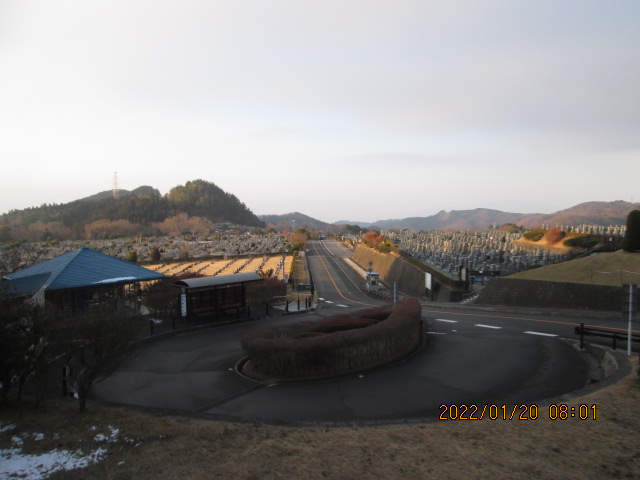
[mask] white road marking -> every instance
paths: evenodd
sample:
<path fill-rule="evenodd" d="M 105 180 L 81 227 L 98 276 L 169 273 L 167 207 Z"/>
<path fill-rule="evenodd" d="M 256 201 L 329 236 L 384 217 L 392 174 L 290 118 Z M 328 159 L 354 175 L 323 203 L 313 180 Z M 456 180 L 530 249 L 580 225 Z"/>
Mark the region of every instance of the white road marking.
<path fill-rule="evenodd" d="M 546 333 L 530 331 L 526 331 L 523 333 L 527 334 L 552 337 L 556 337 L 559 335 Z"/>
<path fill-rule="evenodd" d="M 493 329 L 501 329 L 504 327 L 490 325 L 482 324 L 476 324 L 473 326 L 479 327 Z"/>
<path fill-rule="evenodd" d="M 336 305 L 336 306 L 345 308 L 349 308 L 347 305 L 337 304 Z"/>
<path fill-rule="evenodd" d="M 333 301 L 325 300 L 325 303 L 331 304 L 335 303 Z"/>
<path fill-rule="evenodd" d="M 435 319 L 435 321 L 450 323 L 458 323 L 458 321 L 457 320 L 441 319 Z"/>
<path fill-rule="evenodd" d="M 446 333 L 444 332 L 436 332 L 428 331 L 427 334 L 434 335 L 446 335 Z"/>

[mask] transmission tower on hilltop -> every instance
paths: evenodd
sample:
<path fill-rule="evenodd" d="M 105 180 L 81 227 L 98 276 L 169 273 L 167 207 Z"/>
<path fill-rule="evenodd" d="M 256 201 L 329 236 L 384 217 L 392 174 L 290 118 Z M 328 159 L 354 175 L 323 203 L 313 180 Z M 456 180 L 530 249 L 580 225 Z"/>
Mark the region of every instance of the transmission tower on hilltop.
<path fill-rule="evenodd" d="M 113 178 L 112 195 L 114 199 L 117 199 L 118 197 L 119 186 L 118 185 L 118 172 L 116 171 L 114 172 L 113 173 Z"/>

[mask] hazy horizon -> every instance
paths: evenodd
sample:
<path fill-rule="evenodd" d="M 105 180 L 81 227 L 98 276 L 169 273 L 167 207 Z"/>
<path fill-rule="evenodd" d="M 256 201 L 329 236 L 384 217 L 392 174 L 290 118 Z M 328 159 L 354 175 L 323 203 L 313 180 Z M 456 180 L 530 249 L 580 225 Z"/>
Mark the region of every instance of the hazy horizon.
<path fill-rule="evenodd" d="M 284 216 L 296 213 L 301 214 L 322 222 L 330 224 L 339 224 L 344 223 L 373 225 L 379 221 L 403 220 L 409 218 L 421 218 L 433 216 L 443 211 L 449 213 L 455 211 L 460 211 L 482 209 L 487 209 L 487 207 L 480 206 L 477 206 L 466 209 L 450 209 L 442 208 L 430 214 L 409 216 L 395 216 L 382 218 L 382 217 L 371 220 L 367 220 L 351 218 L 339 218 L 335 220 L 327 220 L 322 217 L 316 217 L 299 210 L 293 210 L 285 212 L 275 213 L 260 213 L 252 212 L 258 216 Z M 577 206 L 577 204 L 566 206 L 556 211 L 542 212 L 544 211 L 528 212 L 509 211 L 497 209 L 489 209 L 506 213 L 521 214 L 540 214 L 544 215 L 553 214 L 563 210 Z M 81 198 L 75 199 L 70 201 L 81 200 L 99 194 L 110 192 L 110 190 L 104 190 Z M 151 185 L 140 185 L 130 190 L 128 189 L 119 188 L 119 191 L 125 191 L 129 192 L 141 187 L 151 187 L 156 188 Z M 617 201 L 628 202 L 625 200 L 619 199 L 611 201 L 603 201 L 606 202 L 619 202 Z M 580 203 L 598 202 L 601 200 L 589 200 L 585 202 Z M 36 208 L 42 205 L 34 205 L 26 208 Z M 10 212 L 0 212 L 1 215 Z M 163 191 L 159 193 L 163 196 Z M 638 206 L 640 209 L 640 202 Z"/>
<path fill-rule="evenodd" d="M 587 201 L 639 200 L 640 156 L 640 2 L 601 2 L 589 0 L 523 2 L 507 0 L 437 2 L 412 0 L 365 2 L 278 0 L 256 3 L 226 0 L 169 2 L 148 0 L 89 3 L 80 0 L 42 1 L 0 2 L 0 156 L 4 168 L 0 183 L 0 212 L 74 200 L 113 188 L 113 173 L 118 171 L 119 187 L 129 190 L 148 184 L 166 194 L 171 188 L 200 177 L 239 197 L 258 216 L 298 211 L 330 223 L 340 220 L 371 222 L 383 219 L 431 216 L 439 211 L 485 208 L 520 213 L 552 213 Z"/>

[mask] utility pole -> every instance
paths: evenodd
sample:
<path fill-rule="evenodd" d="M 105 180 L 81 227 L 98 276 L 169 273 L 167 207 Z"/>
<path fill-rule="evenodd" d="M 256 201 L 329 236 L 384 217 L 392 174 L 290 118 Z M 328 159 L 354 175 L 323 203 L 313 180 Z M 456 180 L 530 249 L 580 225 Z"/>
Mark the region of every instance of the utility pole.
<path fill-rule="evenodd" d="M 118 183 L 118 172 L 116 171 L 114 172 L 113 173 L 113 178 L 112 195 L 114 199 L 117 199 L 118 197 L 119 186 Z"/>
<path fill-rule="evenodd" d="M 627 284 L 625 290 L 628 295 L 628 298 L 626 308 L 628 315 L 628 330 L 627 353 L 629 357 L 631 355 L 632 333 L 632 321 L 636 311 L 637 301 L 637 285 L 633 284 Z"/>

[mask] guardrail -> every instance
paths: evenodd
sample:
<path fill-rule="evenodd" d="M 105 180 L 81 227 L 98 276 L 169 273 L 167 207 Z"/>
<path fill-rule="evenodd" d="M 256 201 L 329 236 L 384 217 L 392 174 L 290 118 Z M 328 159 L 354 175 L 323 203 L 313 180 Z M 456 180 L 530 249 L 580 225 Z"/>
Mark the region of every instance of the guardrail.
<path fill-rule="evenodd" d="M 629 339 L 629 333 L 625 332 L 607 329 L 592 327 L 585 327 L 583 322 L 580 325 L 575 327 L 575 333 L 580 335 L 580 348 L 584 349 L 584 336 L 594 336 L 608 338 L 612 338 L 612 349 L 615 351 L 618 339 L 626 343 Z M 640 334 L 631 333 L 631 342 L 640 342 Z"/>

